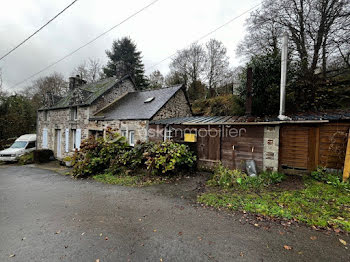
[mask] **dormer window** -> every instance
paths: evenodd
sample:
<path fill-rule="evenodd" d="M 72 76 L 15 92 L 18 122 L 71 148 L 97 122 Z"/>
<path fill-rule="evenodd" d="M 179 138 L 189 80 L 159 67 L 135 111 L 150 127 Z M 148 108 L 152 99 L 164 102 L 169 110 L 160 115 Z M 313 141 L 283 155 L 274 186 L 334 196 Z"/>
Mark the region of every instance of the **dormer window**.
<path fill-rule="evenodd" d="M 78 108 L 77 107 L 73 107 L 72 109 L 71 107 L 71 120 L 77 120 L 78 118 Z"/>

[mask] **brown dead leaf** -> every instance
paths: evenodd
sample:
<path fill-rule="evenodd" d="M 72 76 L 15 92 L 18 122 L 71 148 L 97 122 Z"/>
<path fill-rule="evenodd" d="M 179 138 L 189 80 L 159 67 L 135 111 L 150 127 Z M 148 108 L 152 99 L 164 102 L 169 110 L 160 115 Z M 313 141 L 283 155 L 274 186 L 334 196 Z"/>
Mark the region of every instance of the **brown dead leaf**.
<path fill-rule="evenodd" d="M 106 237 L 105 236 L 105 240 L 108 240 L 110 238 Z"/>
<path fill-rule="evenodd" d="M 311 236 L 310 239 L 312 240 L 316 240 L 318 238 L 315 236 Z"/>
<path fill-rule="evenodd" d="M 154 228 L 153 232 L 157 232 L 156 228 L 155 230 Z"/>
<path fill-rule="evenodd" d="M 183 233 L 182 232 L 178 232 L 178 234 L 180 237 Z"/>
<path fill-rule="evenodd" d="M 344 245 L 347 245 L 347 242 L 345 240 L 341 239 L 338 240 Z"/>
<path fill-rule="evenodd" d="M 243 257 L 244 255 L 244 253 L 242 252 L 240 252 L 240 256 Z"/>
<path fill-rule="evenodd" d="M 288 250 L 292 250 L 292 247 L 287 245 L 284 245 L 284 249 Z"/>

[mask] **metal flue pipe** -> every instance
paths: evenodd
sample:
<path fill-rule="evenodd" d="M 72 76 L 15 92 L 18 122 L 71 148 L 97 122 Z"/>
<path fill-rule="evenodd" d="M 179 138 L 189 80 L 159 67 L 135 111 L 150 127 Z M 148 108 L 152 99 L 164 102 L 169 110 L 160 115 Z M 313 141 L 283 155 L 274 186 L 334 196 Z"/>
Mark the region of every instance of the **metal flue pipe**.
<path fill-rule="evenodd" d="M 287 62 L 288 42 L 288 34 L 286 33 L 285 32 L 282 38 L 282 42 L 281 67 L 281 74 L 280 93 L 280 107 L 279 114 L 278 118 L 281 120 L 285 120 L 289 118 L 284 115 L 285 113 L 285 106 L 286 88 L 287 68 Z"/>

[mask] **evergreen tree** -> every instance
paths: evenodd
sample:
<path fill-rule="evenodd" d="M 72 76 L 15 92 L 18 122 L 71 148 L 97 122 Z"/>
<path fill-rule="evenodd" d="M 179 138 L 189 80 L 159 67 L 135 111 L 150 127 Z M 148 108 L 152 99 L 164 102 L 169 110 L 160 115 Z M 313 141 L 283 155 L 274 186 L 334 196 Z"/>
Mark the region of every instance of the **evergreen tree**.
<path fill-rule="evenodd" d="M 115 77 L 120 78 L 126 75 L 130 75 L 136 83 L 137 88 L 142 89 L 146 88 L 148 86 L 148 82 L 144 75 L 144 66 L 142 62 L 141 52 L 137 50 L 136 44 L 128 37 L 124 37 L 113 42 L 111 50 L 107 50 L 106 53 L 109 59 L 108 63 L 103 69 L 104 74 L 108 77 L 117 76 Z"/>

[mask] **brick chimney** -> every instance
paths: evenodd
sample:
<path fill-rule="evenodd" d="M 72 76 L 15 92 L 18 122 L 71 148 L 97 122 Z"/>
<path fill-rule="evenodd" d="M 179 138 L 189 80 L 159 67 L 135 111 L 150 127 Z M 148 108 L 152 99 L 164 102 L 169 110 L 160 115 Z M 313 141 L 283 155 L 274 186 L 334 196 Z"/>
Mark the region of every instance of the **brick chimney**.
<path fill-rule="evenodd" d="M 74 90 L 75 88 L 83 85 L 86 84 L 86 81 L 81 78 L 80 75 L 76 75 L 75 77 L 69 77 L 69 90 Z"/>
<path fill-rule="evenodd" d="M 247 92 L 246 94 L 245 113 L 248 117 L 249 116 L 252 114 L 252 86 L 253 76 L 252 69 L 250 66 L 247 70 L 247 74 L 246 91 Z"/>

